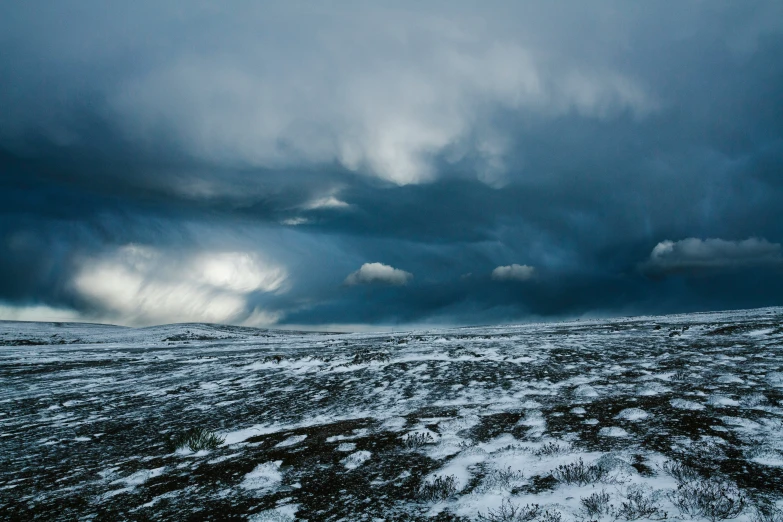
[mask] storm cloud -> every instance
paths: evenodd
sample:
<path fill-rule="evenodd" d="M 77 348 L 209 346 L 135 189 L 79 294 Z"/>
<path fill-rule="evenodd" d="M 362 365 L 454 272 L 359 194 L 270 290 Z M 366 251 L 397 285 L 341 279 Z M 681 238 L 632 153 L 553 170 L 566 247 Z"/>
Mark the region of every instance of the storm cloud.
<path fill-rule="evenodd" d="M 780 244 L 783 240 L 783 28 L 783 5 L 776 1 L 636 4 L 625 2 L 348 2 L 331 5 L 260 2 L 82 2 L 7 3 L 0 8 L 0 108 L 0 318 L 62 317 L 129 324 L 195 321 L 304 326 L 498 322 L 553 317 L 701 310 L 781 304 Z"/>

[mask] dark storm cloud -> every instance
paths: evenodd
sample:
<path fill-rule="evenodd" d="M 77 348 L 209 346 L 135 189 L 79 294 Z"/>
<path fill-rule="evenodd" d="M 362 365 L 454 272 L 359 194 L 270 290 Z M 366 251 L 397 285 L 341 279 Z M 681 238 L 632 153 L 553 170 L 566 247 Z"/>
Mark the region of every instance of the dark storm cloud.
<path fill-rule="evenodd" d="M 525 317 L 674 311 L 779 304 L 783 279 L 772 250 L 783 241 L 783 35 L 783 9 L 778 2 L 737 2 L 631 4 L 626 2 L 570 3 L 345 3 L 328 8 L 305 4 L 154 2 L 52 3 L 0 7 L 0 108 L 0 313 L 10 316 L 34 305 L 71 310 L 85 318 L 141 323 L 192 319 L 253 323 L 330 324 L 512 321 Z M 407 285 L 343 285 L 369 263 L 405 269 Z M 492 278 L 494 269 L 514 266 L 532 268 L 535 278 Z"/>

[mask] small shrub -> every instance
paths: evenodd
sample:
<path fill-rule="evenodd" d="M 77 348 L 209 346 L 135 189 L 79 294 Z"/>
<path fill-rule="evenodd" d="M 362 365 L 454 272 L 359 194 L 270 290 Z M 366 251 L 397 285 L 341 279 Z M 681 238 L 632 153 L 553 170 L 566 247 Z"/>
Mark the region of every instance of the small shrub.
<path fill-rule="evenodd" d="M 743 397 L 740 402 L 743 406 L 751 408 L 764 404 L 768 402 L 768 400 L 766 396 L 760 393 L 756 393 Z"/>
<path fill-rule="evenodd" d="M 189 430 L 169 440 L 169 444 L 171 451 L 187 448 L 194 452 L 202 450 L 213 450 L 219 447 L 226 439 L 205 428 L 197 427 Z"/>
<path fill-rule="evenodd" d="M 697 441 L 691 444 L 687 451 L 689 457 L 697 460 L 700 467 L 703 467 L 715 470 L 719 468 L 720 464 L 719 461 L 726 459 L 725 450 L 720 445 L 710 441 L 705 441 Z"/>
<path fill-rule="evenodd" d="M 558 480 L 551 474 L 545 475 L 535 475 L 530 477 L 529 484 L 525 489 L 530 492 L 537 494 L 555 489 L 558 484 Z"/>
<path fill-rule="evenodd" d="M 420 489 L 420 495 L 424 500 L 431 501 L 437 501 L 444 500 L 456 494 L 458 490 L 455 475 L 449 475 L 447 476 L 437 476 L 433 481 L 424 483 Z"/>
<path fill-rule="evenodd" d="M 598 482 L 604 479 L 608 476 L 609 470 L 607 467 L 601 464 L 586 465 L 581 458 L 577 462 L 558 466 L 551 474 L 557 481 L 568 484 L 576 484 L 582 486 Z"/>
<path fill-rule="evenodd" d="M 609 503 L 611 499 L 610 495 L 604 490 L 599 493 L 594 493 L 587 497 L 583 497 L 580 501 L 583 507 L 583 509 L 589 517 L 599 517 L 603 515 L 607 515 L 612 512 L 613 506 Z"/>
<path fill-rule="evenodd" d="M 680 484 L 676 490 L 670 494 L 670 500 L 683 513 L 692 517 L 699 516 L 707 518 L 711 521 L 723 520 L 737 518 L 743 511 L 747 503 L 746 499 L 734 484 L 720 480 L 707 480 L 703 481 L 693 481 Z"/>
<path fill-rule="evenodd" d="M 742 333 L 750 328 L 744 325 L 725 325 L 707 333 L 707 335 L 732 335 Z"/>
<path fill-rule="evenodd" d="M 425 445 L 430 444 L 434 444 L 435 440 L 431 434 L 425 432 L 423 433 L 415 433 L 409 434 L 403 438 L 403 445 L 407 448 L 419 448 Z"/>
<path fill-rule="evenodd" d="M 520 471 L 514 471 L 509 467 L 505 469 L 494 469 L 487 474 L 483 479 L 481 484 L 478 488 L 479 492 L 487 492 L 501 490 L 512 490 L 515 485 L 524 480 L 524 474 Z"/>
<path fill-rule="evenodd" d="M 770 453 L 770 449 L 765 445 L 763 440 L 757 439 L 749 439 L 746 445 L 743 449 L 744 456 L 748 460 L 765 456 Z"/>
<path fill-rule="evenodd" d="M 667 518 L 667 515 L 660 510 L 652 496 L 646 495 L 642 489 L 633 489 L 627 493 L 627 500 L 622 503 L 616 514 L 620 518 L 630 521 L 636 520 L 641 518 L 656 519 L 660 519 Z"/>
<path fill-rule="evenodd" d="M 374 362 L 388 362 L 391 358 L 390 352 L 382 351 L 362 350 L 355 353 L 351 362 L 349 363 L 354 365 L 363 364 Z"/>
<path fill-rule="evenodd" d="M 541 447 L 534 451 L 535 455 L 540 457 L 545 456 L 554 456 L 558 455 L 563 454 L 569 451 L 570 447 L 568 445 L 552 442 L 548 442 Z"/>
<path fill-rule="evenodd" d="M 751 522 L 783 522 L 783 510 L 777 508 L 773 505 L 762 505 L 755 508 L 754 512 L 751 518 Z"/>
<path fill-rule="evenodd" d="M 665 472 L 671 476 L 681 484 L 695 480 L 698 480 L 702 478 L 697 470 L 684 464 L 674 461 L 669 460 L 664 463 L 662 467 Z"/>
<path fill-rule="evenodd" d="M 562 522 L 562 515 L 559 511 L 553 510 L 552 511 L 546 510 L 539 518 L 540 522 Z"/>
<path fill-rule="evenodd" d="M 530 522 L 539 516 L 540 512 L 540 508 L 538 504 L 520 506 L 513 504 L 507 499 L 502 502 L 500 507 L 496 510 L 488 509 L 486 514 L 478 512 L 478 520 L 484 522 Z"/>
<path fill-rule="evenodd" d="M 650 466 L 646 464 L 644 456 L 640 454 L 635 454 L 633 457 L 633 461 L 630 465 L 642 476 L 651 477 L 655 475 L 654 470 Z"/>

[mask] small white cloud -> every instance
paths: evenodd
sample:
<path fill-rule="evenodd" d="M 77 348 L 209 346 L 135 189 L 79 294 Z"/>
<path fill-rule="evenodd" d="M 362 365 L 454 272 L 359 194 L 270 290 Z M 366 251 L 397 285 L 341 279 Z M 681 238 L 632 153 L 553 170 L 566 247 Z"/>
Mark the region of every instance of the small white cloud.
<path fill-rule="evenodd" d="M 332 195 L 323 197 L 312 200 L 303 206 L 307 210 L 330 209 L 343 209 L 351 206 L 350 205 Z"/>
<path fill-rule="evenodd" d="M 311 223 L 307 218 L 299 217 L 295 217 L 293 218 L 289 218 L 282 221 L 281 220 L 281 224 L 289 226 L 296 226 Z"/>
<path fill-rule="evenodd" d="M 414 277 L 411 273 L 380 263 L 366 263 L 358 270 L 350 274 L 345 280 L 344 284 L 351 286 L 362 284 L 380 283 L 400 286 L 408 283 Z"/>
<path fill-rule="evenodd" d="M 783 249 L 779 243 L 769 243 L 766 239 L 752 238 L 741 241 L 731 241 L 720 239 L 710 239 L 688 238 L 678 241 L 665 240 L 659 243 L 654 247 L 648 260 L 640 266 L 642 270 L 651 273 L 668 273 L 682 271 L 692 271 L 715 270 L 767 265 L 783 265 Z"/>
<path fill-rule="evenodd" d="M 531 266 L 525 265 L 514 264 L 507 266 L 499 266 L 493 270 L 491 276 L 493 280 L 502 281 L 525 281 L 531 279 L 535 274 L 535 268 Z"/>

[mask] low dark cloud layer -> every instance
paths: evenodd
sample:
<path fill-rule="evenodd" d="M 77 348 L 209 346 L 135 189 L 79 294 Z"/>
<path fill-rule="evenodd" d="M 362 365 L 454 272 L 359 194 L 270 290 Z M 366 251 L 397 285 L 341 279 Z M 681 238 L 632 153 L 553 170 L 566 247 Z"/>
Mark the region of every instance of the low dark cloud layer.
<path fill-rule="evenodd" d="M 780 2 L 634 3 L 526 2 L 345 3 L 331 7 L 253 2 L 231 4 L 90 2 L 0 6 L 0 236 L 0 318 L 70 318 L 134 324 L 195 320 L 256 324 L 320 325 L 482 323 L 549 317 L 683 311 L 782 304 L 783 286 L 780 246 L 783 241 L 783 12 Z"/>

